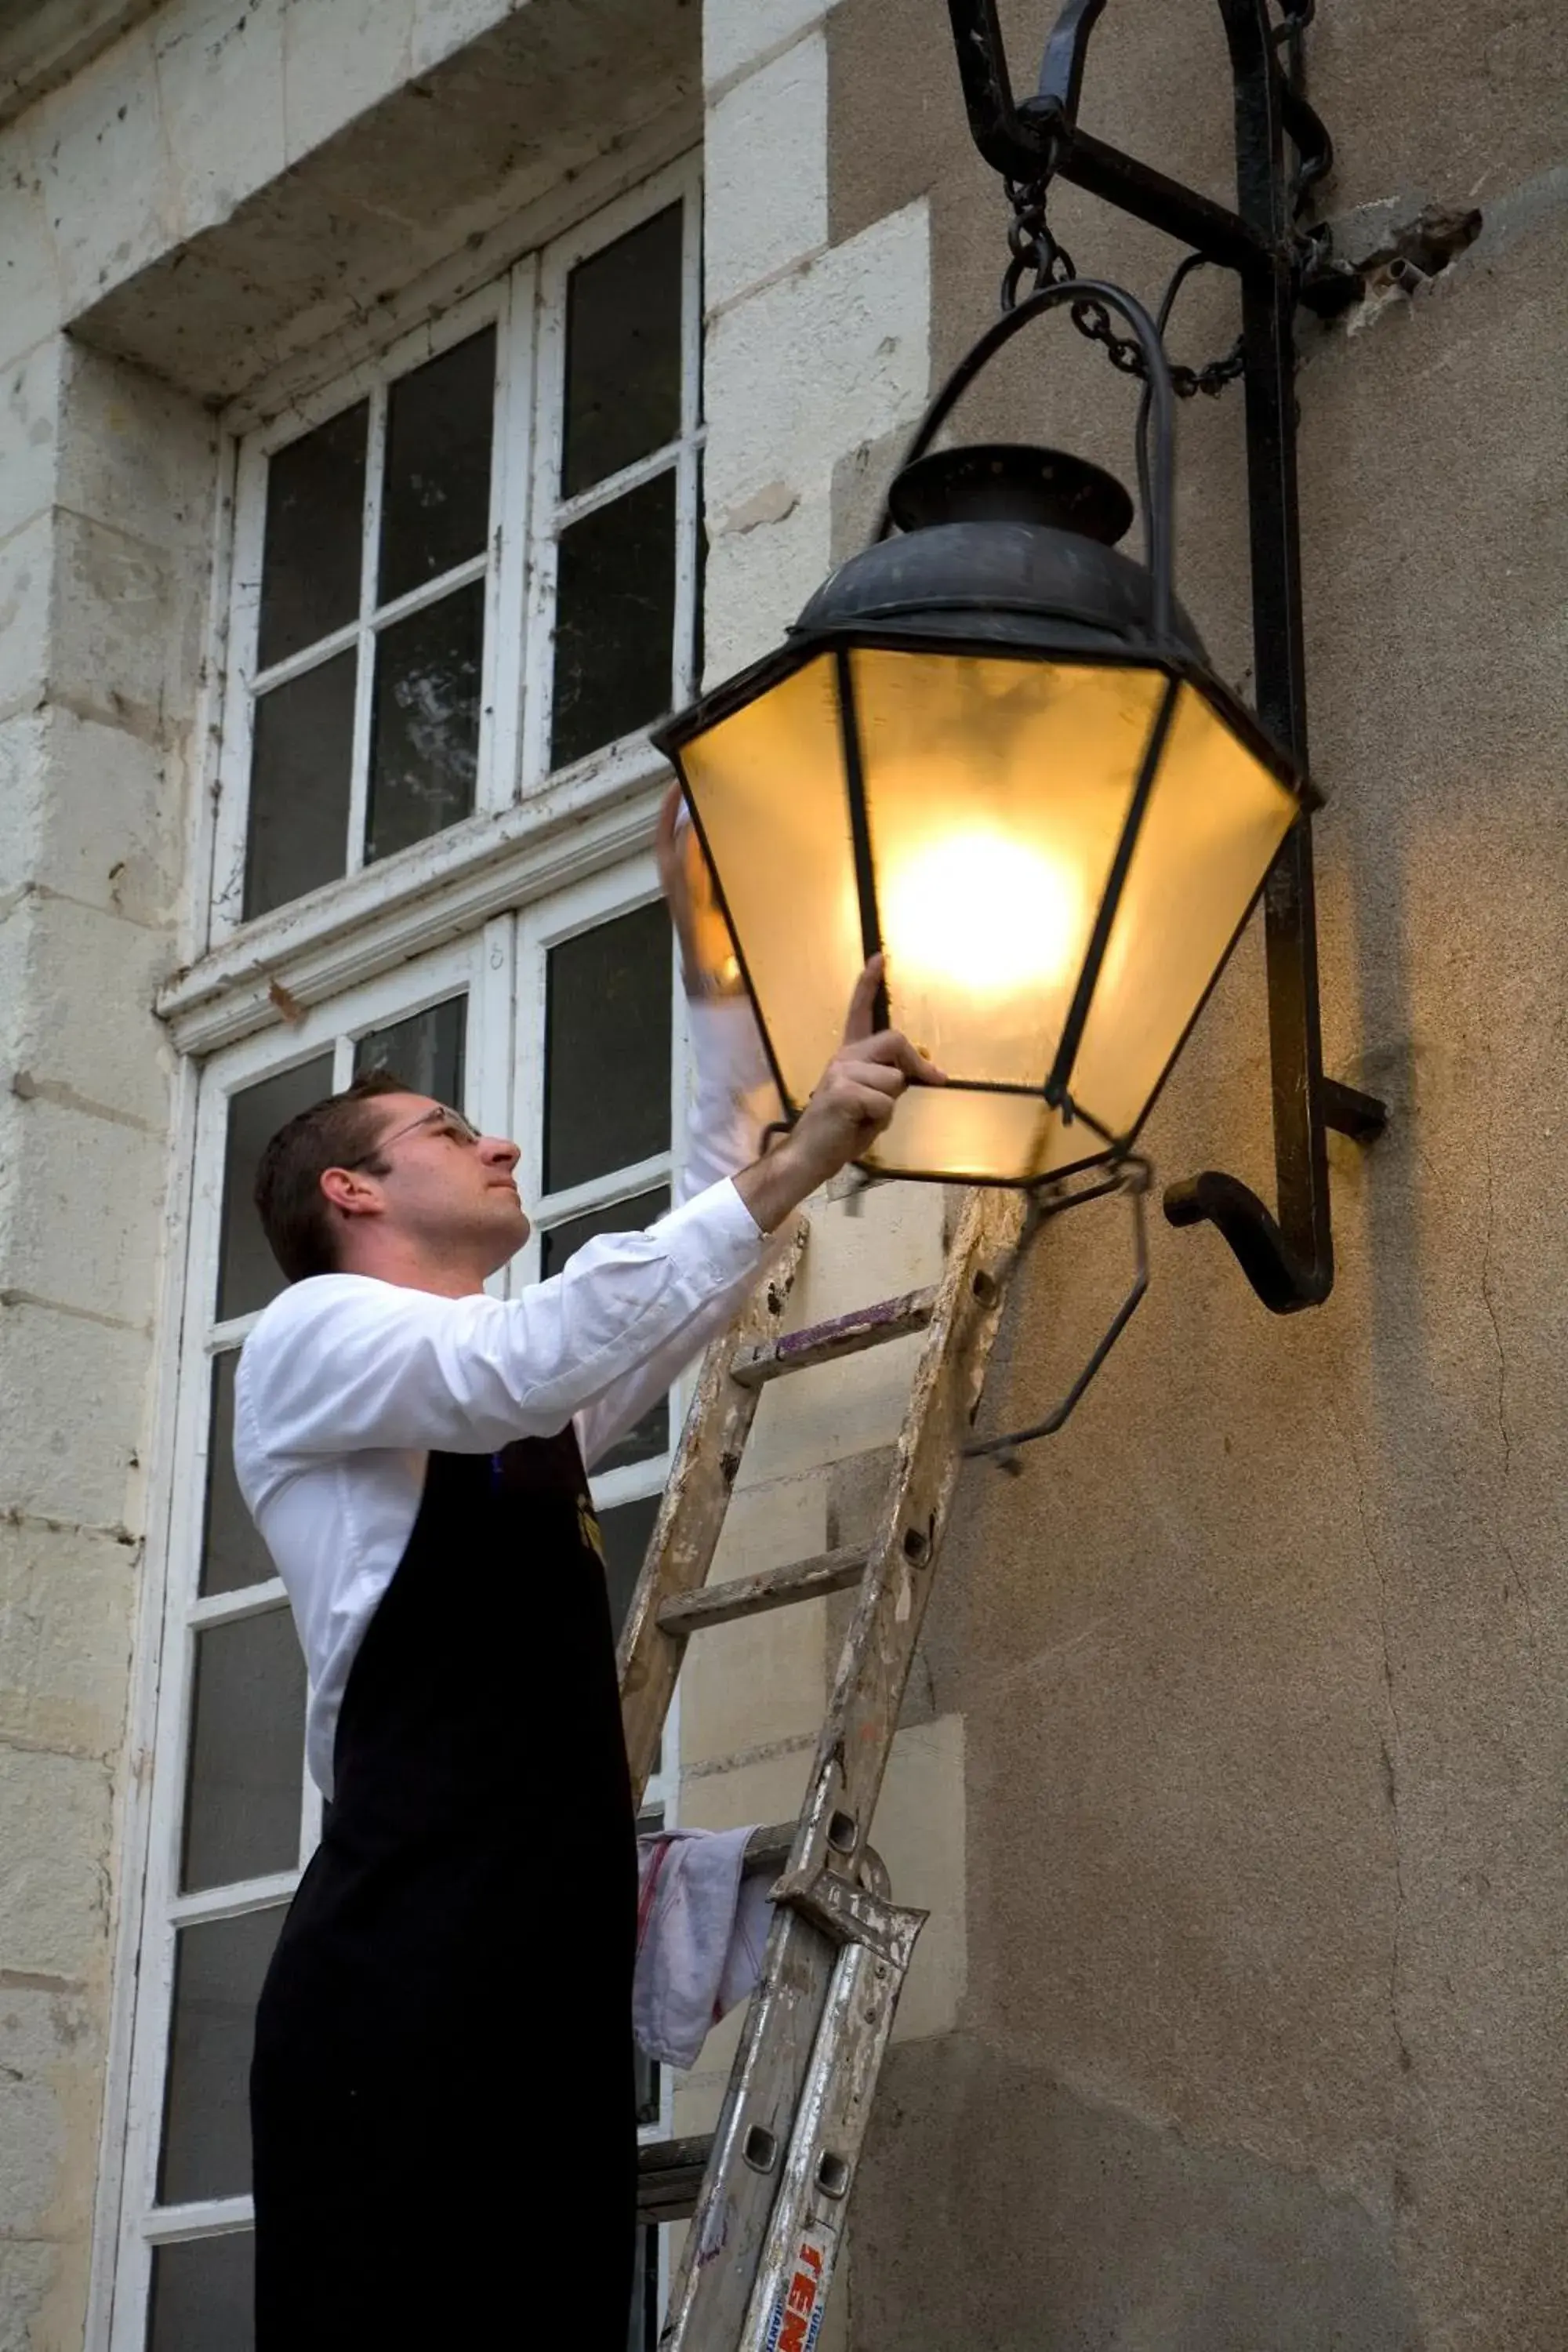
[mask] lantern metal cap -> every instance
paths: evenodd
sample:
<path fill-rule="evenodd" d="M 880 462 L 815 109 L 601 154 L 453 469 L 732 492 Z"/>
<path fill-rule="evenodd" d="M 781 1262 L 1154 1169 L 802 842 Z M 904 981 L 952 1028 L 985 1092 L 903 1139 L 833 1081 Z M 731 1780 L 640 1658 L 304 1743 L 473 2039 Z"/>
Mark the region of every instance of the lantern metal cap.
<path fill-rule="evenodd" d="M 845 562 L 810 599 L 789 633 L 797 642 L 875 633 L 883 639 L 952 640 L 976 651 L 986 646 L 1048 654 L 1179 655 L 1207 667 L 1201 638 L 1179 604 L 1172 609 L 1172 642 L 1156 636 L 1154 583 L 1149 570 L 1112 546 L 1131 521 L 1132 504 L 1119 482 L 1100 467 L 1068 454 L 1016 445 L 982 445 L 932 453 L 904 468 L 891 488 L 889 510 L 903 530 L 880 539 Z"/>
<path fill-rule="evenodd" d="M 1068 452 L 1021 444 L 982 444 L 934 451 L 902 467 L 888 492 L 888 510 L 900 530 L 908 532 L 938 523 L 1003 520 L 1027 522 L 1080 534 L 1110 547 L 1123 538 L 1134 517 L 1133 502 L 1121 484 L 1106 470 Z"/>

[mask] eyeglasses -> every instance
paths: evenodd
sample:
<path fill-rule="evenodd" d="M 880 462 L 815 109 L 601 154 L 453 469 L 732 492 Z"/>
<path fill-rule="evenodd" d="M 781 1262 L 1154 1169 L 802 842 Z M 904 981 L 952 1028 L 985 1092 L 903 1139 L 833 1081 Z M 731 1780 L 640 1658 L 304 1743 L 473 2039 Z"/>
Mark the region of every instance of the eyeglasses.
<path fill-rule="evenodd" d="M 352 1172 L 379 1156 L 394 1143 L 420 1129 L 428 1129 L 467 1144 L 477 1144 L 481 1139 L 480 1131 L 460 1113 L 442 1106 L 437 1106 L 383 1138 L 358 1158 L 340 1164 Z"/>

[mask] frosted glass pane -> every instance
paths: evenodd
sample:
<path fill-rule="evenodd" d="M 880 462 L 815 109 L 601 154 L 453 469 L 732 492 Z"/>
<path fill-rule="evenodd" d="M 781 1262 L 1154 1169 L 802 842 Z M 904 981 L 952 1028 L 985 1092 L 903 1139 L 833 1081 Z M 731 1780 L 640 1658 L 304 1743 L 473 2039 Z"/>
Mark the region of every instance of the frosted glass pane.
<path fill-rule="evenodd" d="M 846 1010 L 863 961 L 832 656 L 823 656 L 790 676 L 754 703 L 712 727 L 681 751 L 683 769 L 745 952 L 753 988 L 789 1095 L 796 1108 L 804 1102 L 840 1040 Z"/>
<path fill-rule="evenodd" d="M 1100 1148 L 1097 1139 L 1080 1124 L 1067 1132 L 1041 1097 L 963 1092 L 956 1088 L 914 1087 L 900 1099 L 889 1128 L 865 1163 L 889 1172 L 939 1173 L 954 1181 L 1026 1181 L 1092 1155 Z"/>
<path fill-rule="evenodd" d="M 1118 667 L 857 650 L 852 660 L 892 1018 L 952 1076 L 1016 1085 L 1042 1084 L 1060 1037 L 1164 681 L 1157 673 Z"/>
<path fill-rule="evenodd" d="M 1296 814 L 1297 803 L 1275 775 L 1229 729 L 1194 687 L 1182 686 L 1157 781 L 1141 830 L 1071 1083 L 1075 1098 L 1113 1134 L 1134 1130 Z"/>

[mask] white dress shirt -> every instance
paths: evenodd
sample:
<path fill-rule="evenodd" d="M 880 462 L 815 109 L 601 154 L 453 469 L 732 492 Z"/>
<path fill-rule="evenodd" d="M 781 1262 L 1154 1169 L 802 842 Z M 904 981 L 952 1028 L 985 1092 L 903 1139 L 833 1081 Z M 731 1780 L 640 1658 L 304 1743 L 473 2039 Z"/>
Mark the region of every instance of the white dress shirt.
<path fill-rule="evenodd" d="M 363 1636 L 402 1559 L 421 1503 L 428 1451 L 488 1454 L 520 1437 L 555 1435 L 571 1419 L 588 1465 L 635 1423 L 736 1310 L 771 1250 L 730 1178 L 755 1156 L 766 1071 L 749 1006 L 738 999 L 689 1005 L 697 1083 L 679 1203 L 647 1232 L 601 1235 L 584 1244 L 560 1274 L 504 1302 L 482 1294 L 453 1299 L 350 1273 L 314 1276 L 288 1287 L 266 1309 L 244 1345 L 236 1381 L 234 1458 L 239 1486 L 287 1589 L 310 1677 L 307 1745 L 311 1777 L 330 1798 L 338 1709 Z"/>

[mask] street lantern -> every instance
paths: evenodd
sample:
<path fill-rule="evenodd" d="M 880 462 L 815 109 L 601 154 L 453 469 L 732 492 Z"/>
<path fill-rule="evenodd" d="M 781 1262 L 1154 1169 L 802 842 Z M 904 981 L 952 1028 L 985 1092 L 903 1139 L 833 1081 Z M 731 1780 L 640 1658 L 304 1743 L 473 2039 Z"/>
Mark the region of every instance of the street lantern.
<path fill-rule="evenodd" d="M 678 768 L 729 929 L 710 949 L 715 973 L 732 958 L 754 1000 L 787 1118 L 796 1117 L 839 1036 L 845 1003 L 868 956 L 887 954 L 884 1013 L 949 1074 L 946 1087 L 910 1087 L 865 1164 L 884 1175 L 1030 1186 L 1127 1155 L 1309 794 L 1290 759 L 1215 675 L 1172 588 L 1173 387 L 1158 331 L 1131 297 L 1090 280 L 1046 287 L 994 322 L 934 402 L 889 497 L 889 529 L 813 595 L 779 651 L 705 697 L 655 738 Z M 1132 503 L 1111 476 L 1071 455 L 1009 445 L 926 452 L 960 394 L 1005 341 L 1042 311 L 1090 299 L 1120 310 L 1143 349 L 1154 448 L 1142 565 L 1119 551 Z"/>

